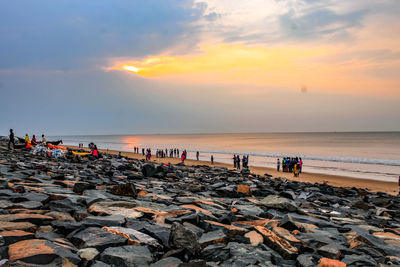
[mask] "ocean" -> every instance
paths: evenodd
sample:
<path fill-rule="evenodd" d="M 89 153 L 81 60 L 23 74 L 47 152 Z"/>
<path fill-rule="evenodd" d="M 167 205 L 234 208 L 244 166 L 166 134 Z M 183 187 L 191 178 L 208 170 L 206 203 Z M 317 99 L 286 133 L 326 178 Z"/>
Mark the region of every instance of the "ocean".
<path fill-rule="evenodd" d="M 100 149 L 106 149 L 132 152 L 134 146 L 151 148 L 154 155 L 155 149 L 176 148 L 188 150 L 188 158 L 194 159 L 196 151 L 200 151 L 200 160 L 210 160 L 210 156 L 214 155 L 214 161 L 232 164 L 232 154 L 249 155 L 249 165 L 276 168 L 277 158 L 288 157 L 302 157 L 304 163 L 303 171 L 308 172 L 329 174 L 386 181 L 397 181 L 400 174 L 400 132 L 336 132 L 332 133 L 249 133 L 227 134 L 160 134 L 138 135 L 92 135 L 70 136 L 52 136 L 47 139 L 62 139 L 65 145 L 77 145 L 82 142 L 86 148 L 89 142 L 94 142 Z"/>

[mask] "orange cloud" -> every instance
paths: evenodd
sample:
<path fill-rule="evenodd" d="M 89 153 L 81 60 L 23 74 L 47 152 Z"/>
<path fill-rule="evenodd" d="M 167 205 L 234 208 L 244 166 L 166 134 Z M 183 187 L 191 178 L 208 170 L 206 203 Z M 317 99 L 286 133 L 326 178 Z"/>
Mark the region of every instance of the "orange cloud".
<path fill-rule="evenodd" d="M 335 59 L 345 47 L 311 46 L 292 46 L 268 48 L 259 46 L 255 47 L 240 45 L 232 45 L 220 44 L 203 46 L 201 54 L 178 56 L 174 57 L 166 56 L 149 57 L 142 60 L 134 60 L 116 61 L 106 70 L 122 70 L 129 71 L 146 78 L 202 84 L 216 84 L 255 85 L 269 87 L 280 87 L 299 88 L 306 85 L 311 90 L 343 92 L 374 92 L 378 87 L 384 90 L 391 91 L 398 89 L 399 79 L 383 79 L 366 75 L 365 72 L 384 67 L 386 63 L 381 63 L 365 61 L 359 59 L 345 60 Z"/>

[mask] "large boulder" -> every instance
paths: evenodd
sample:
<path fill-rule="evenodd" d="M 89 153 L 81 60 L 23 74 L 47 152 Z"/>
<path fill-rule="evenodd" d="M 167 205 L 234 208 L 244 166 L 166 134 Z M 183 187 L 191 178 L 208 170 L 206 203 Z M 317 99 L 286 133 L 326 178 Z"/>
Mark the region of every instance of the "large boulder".
<path fill-rule="evenodd" d="M 195 233 L 179 223 L 175 222 L 174 221 L 171 228 L 171 232 L 169 242 L 172 247 L 185 249 L 192 254 L 198 254 L 201 250 L 201 246 L 199 242 L 199 238 Z"/>
<path fill-rule="evenodd" d="M 153 164 L 147 163 L 148 164 L 144 164 L 141 169 L 142 174 L 146 177 L 150 177 L 154 176 L 157 172 L 157 170 Z"/>

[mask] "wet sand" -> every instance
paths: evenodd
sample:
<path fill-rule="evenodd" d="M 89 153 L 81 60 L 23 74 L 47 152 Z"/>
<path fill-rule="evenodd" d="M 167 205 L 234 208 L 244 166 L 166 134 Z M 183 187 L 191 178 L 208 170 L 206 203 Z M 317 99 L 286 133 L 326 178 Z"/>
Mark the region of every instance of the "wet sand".
<path fill-rule="evenodd" d="M 292 173 L 278 172 L 276 169 L 263 167 L 250 166 L 250 172 L 261 175 L 268 174 L 273 176 L 273 178 L 282 177 L 292 180 L 297 181 L 315 183 L 326 183 L 333 186 L 344 187 L 350 187 L 365 188 L 374 192 L 385 192 L 394 195 L 398 194 L 398 188 L 397 183 L 393 182 L 380 181 L 374 180 L 349 177 L 317 173 L 310 173 L 304 172 L 300 174 L 300 177 L 294 177 Z M 155 162 L 176 164 L 182 161 L 178 158 L 157 158 L 153 155 L 150 161 Z M 211 161 L 200 161 L 188 159 L 185 161 L 185 165 L 206 165 L 211 166 Z M 145 156 L 131 152 L 125 152 L 121 151 L 122 156 L 139 159 L 145 159 Z M 233 169 L 233 165 L 222 163 L 214 162 L 213 166 L 225 167 L 229 169 Z M 100 149 L 100 153 L 118 154 L 118 151 Z M 78 149 L 78 147 L 72 146 L 66 146 L 74 149 Z M 86 147 L 84 150 L 88 150 Z"/>

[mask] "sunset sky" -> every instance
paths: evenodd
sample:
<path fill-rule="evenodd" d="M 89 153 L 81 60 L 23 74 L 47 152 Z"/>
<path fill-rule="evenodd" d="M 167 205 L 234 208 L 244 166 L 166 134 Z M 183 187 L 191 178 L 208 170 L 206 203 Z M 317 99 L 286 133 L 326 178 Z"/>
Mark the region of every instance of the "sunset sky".
<path fill-rule="evenodd" d="M 0 135 L 6 135 L 9 128 L 14 128 L 18 134 L 29 132 L 56 134 L 104 134 L 230 132 L 363 131 L 400 131 L 400 0 L 355 0 L 351 1 L 329 0 L 184 0 L 109 1 L 103 0 L 59 0 L 17 1 L 5 0 L 0 2 Z"/>

